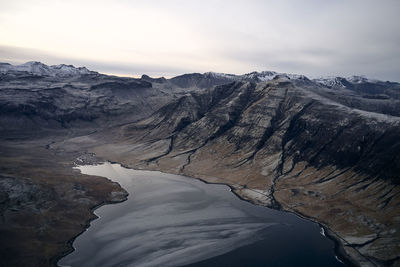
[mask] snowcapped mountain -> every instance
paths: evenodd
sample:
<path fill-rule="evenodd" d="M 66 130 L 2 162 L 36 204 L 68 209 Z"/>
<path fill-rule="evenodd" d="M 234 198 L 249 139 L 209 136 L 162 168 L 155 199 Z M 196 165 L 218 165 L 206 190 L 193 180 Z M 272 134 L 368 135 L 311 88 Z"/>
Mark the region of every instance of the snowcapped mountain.
<path fill-rule="evenodd" d="M 399 95 L 398 90 L 393 90 L 392 86 L 397 88 L 398 84 L 369 79 L 363 76 L 354 76 L 346 77 L 328 76 L 309 79 L 303 75 L 277 72 L 273 71 L 264 71 L 258 72 L 254 71 L 249 73 L 240 75 L 214 72 L 198 73 L 193 73 L 185 74 L 168 79 L 163 78 L 155 79 L 143 74 L 142 80 L 152 83 L 170 83 L 181 88 L 207 88 L 233 82 L 251 82 L 256 83 L 263 82 L 267 82 L 274 79 L 284 78 L 304 84 L 305 83 L 318 89 L 320 94 L 323 91 L 321 86 L 328 90 L 335 89 L 347 89 L 360 95 L 364 98 L 378 98 L 383 99 L 390 98 L 399 99 Z M 18 65 L 12 65 L 8 63 L 0 63 L 0 75 L 6 75 L 10 79 L 14 79 L 18 76 L 24 76 L 29 75 L 35 78 L 40 77 L 53 79 L 72 78 L 78 78 L 83 75 L 98 75 L 98 72 L 88 70 L 86 67 L 75 67 L 71 65 L 62 64 L 50 66 L 36 61 L 31 61 L 26 63 Z"/>
<path fill-rule="evenodd" d="M 60 64 L 51 66 L 35 61 L 31 61 L 18 65 L 12 65 L 8 63 L 0 63 L 0 74 L 25 73 L 37 76 L 58 77 L 70 77 L 82 75 L 97 74 L 99 72 L 91 71 L 85 67 L 76 67 L 72 65 Z M 262 82 L 266 82 L 275 78 L 281 77 L 285 77 L 296 80 L 298 79 L 305 80 L 309 80 L 306 76 L 297 74 L 281 73 L 273 71 L 266 71 L 256 72 L 256 71 L 241 75 L 213 72 L 208 72 L 201 74 L 199 73 L 187 74 L 175 77 L 179 79 L 183 78 L 187 79 L 189 77 L 197 81 L 197 79 L 217 80 L 223 83 L 229 81 L 241 81 Z M 325 76 L 312 79 L 313 82 L 331 88 L 349 88 L 356 84 L 374 83 L 381 82 L 381 81 L 369 79 L 363 76 L 338 77 L 336 76 Z"/>
<path fill-rule="evenodd" d="M 295 74 L 281 73 L 273 71 L 263 71 L 259 72 L 253 72 L 241 75 L 228 74 L 224 73 L 209 72 L 202 74 L 207 77 L 220 78 L 229 79 L 233 81 L 242 81 L 263 82 L 270 81 L 278 76 L 281 77 L 286 77 L 290 79 L 308 79 L 307 77 L 303 75 Z"/>
<path fill-rule="evenodd" d="M 98 72 L 91 71 L 84 67 L 75 67 L 72 65 L 68 65 L 62 64 L 49 66 L 37 61 L 32 61 L 19 65 L 12 65 L 8 63 L 0 63 L 0 73 L 4 74 L 14 72 L 25 72 L 31 74 L 40 76 L 63 77 L 91 74 L 95 74 Z"/>
<path fill-rule="evenodd" d="M 212 78 L 220 78 L 235 81 L 245 80 L 259 82 L 272 80 L 279 73 L 272 71 L 264 71 L 260 72 L 253 72 L 241 75 L 227 74 L 225 73 L 207 72 L 203 74 L 204 76 Z"/>
<path fill-rule="evenodd" d="M 326 76 L 324 77 L 320 77 L 313 79 L 313 81 L 322 85 L 332 88 L 347 88 L 353 86 L 351 85 L 359 84 L 372 83 L 376 83 L 383 82 L 375 79 L 370 79 L 364 76 L 351 76 L 344 78 L 345 77 L 330 76 Z"/>
<path fill-rule="evenodd" d="M 324 77 L 320 77 L 312 80 L 315 82 L 322 85 L 332 88 L 332 87 L 339 88 L 345 88 L 349 83 L 345 78 L 332 76 L 328 76 Z"/>
<path fill-rule="evenodd" d="M 310 80 L 305 75 L 286 73 L 281 73 L 273 71 L 263 71 L 261 72 L 253 72 L 241 75 L 228 74 L 224 73 L 208 72 L 204 73 L 203 75 L 208 78 L 222 79 L 236 81 L 243 81 L 264 82 L 280 77 L 284 77 L 295 80 Z M 318 84 L 331 88 L 349 88 L 353 86 L 353 85 L 369 83 L 382 83 L 382 81 L 377 80 L 368 78 L 363 76 L 351 76 L 347 77 L 331 76 L 323 76 L 316 78 L 312 79 L 312 81 Z"/>
<path fill-rule="evenodd" d="M 255 79 L 258 81 L 268 81 L 273 79 L 278 73 L 273 71 L 264 71 L 260 72 L 252 72 L 247 74 L 241 75 L 244 78 L 251 79 Z"/>

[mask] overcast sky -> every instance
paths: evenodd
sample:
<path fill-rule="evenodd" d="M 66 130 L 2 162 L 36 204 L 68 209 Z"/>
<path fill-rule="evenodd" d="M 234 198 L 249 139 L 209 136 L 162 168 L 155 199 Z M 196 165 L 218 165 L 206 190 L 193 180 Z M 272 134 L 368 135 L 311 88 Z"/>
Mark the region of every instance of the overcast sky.
<path fill-rule="evenodd" d="M 254 0 L 171 0 L 146 0 L 140 1 L 116 0 L 112 1 L 100 0 L 93 1 L 75 0 L 62 1 L 54 0 L 0 0 L 0 62 L 19 63 L 34 60 L 49 64 L 65 63 L 82 66 L 105 73 L 137 76 L 144 73 L 154 76 L 171 76 L 191 72 L 203 72 L 212 71 L 239 74 L 264 70 L 303 74 L 310 76 L 331 75 L 349 76 L 353 74 L 388 80 L 400 81 L 400 0 L 311 0 L 307 1 L 293 0 L 260 1 Z"/>

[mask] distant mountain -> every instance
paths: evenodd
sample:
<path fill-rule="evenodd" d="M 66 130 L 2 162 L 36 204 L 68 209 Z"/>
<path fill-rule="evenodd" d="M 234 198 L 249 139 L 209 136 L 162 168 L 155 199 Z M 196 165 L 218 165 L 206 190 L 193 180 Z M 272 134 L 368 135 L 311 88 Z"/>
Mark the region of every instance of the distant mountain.
<path fill-rule="evenodd" d="M 237 75 L 221 73 L 209 72 L 203 74 L 206 76 L 208 76 L 216 78 L 224 78 L 229 79 L 235 81 L 243 80 L 256 82 L 267 81 L 273 79 L 279 73 L 272 71 L 264 71 L 260 72 L 253 72 L 246 74 L 241 75 Z"/>
<path fill-rule="evenodd" d="M 13 65 L 6 63 L 0 63 L 0 73 L 5 74 L 16 72 L 23 72 L 34 75 L 45 76 L 53 76 L 64 77 L 81 75 L 94 74 L 98 72 L 90 71 L 84 67 L 79 67 L 77 68 L 72 65 L 68 65 L 62 64 L 49 66 L 39 62 L 32 61 L 19 65 Z"/>

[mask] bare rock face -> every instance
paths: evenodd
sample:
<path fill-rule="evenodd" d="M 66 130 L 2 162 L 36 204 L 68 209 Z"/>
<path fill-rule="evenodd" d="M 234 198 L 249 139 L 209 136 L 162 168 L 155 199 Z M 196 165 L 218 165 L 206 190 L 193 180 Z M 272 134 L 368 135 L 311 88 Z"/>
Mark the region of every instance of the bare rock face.
<path fill-rule="evenodd" d="M 201 178 L 207 181 L 229 184 L 241 197 L 258 204 L 291 211 L 322 223 L 356 265 L 399 265 L 400 249 L 399 184 L 400 162 L 400 87 L 398 83 L 372 81 L 362 77 L 318 79 L 310 80 L 304 76 L 268 72 L 234 75 L 213 73 L 187 74 L 170 79 L 161 78 L 155 79 L 144 75 L 141 79 L 121 78 L 91 72 L 82 74 L 60 75 L 39 74 L 12 70 L 0 74 L 0 122 L 0 137 L 11 142 L 18 140 L 35 140 L 39 137 L 49 140 L 47 150 L 62 158 L 68 155 L 92 155 L 136 168 L 159 170 Z M 16 184 L 24 184 L 21 196 L 29 198 L 29 192 L 51 193 L 26 181 L 12 181 L 7 178 L 1 184 L 0 201 L 12 203 L 9 196 Z M 47 205 L 32 197 L 30 209 L 37 210 Z M 115 200 L 123 193 L 114 193 Z"/>

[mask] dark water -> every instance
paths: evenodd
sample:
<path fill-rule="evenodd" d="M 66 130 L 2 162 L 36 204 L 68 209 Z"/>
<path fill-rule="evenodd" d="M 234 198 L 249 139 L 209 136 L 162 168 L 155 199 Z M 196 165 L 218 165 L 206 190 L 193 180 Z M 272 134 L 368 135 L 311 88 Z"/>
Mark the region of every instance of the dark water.
<path fill-rule="evenodd" d="M 200 181 L 186 177 L 155 172 L 126 169 L 117 164 L 106 163 L 101 165 L 79 167 L 82 173 L 107 177 L 120 183 L 130 194 L 128 200 L 123 203 L 103 206 L 95 211 L 100 218 L 92 222 L 90 228 L 76 239 L 73 245 L 76 250 L 59 261 L 60 266 L 231 266 L 344 266 L 335 258 L 333 242 L 322 235 L 320 227 L 316 224 L 291 214 L 253 205 L 237 198 L 227 186 L 206 184 Z"/>

